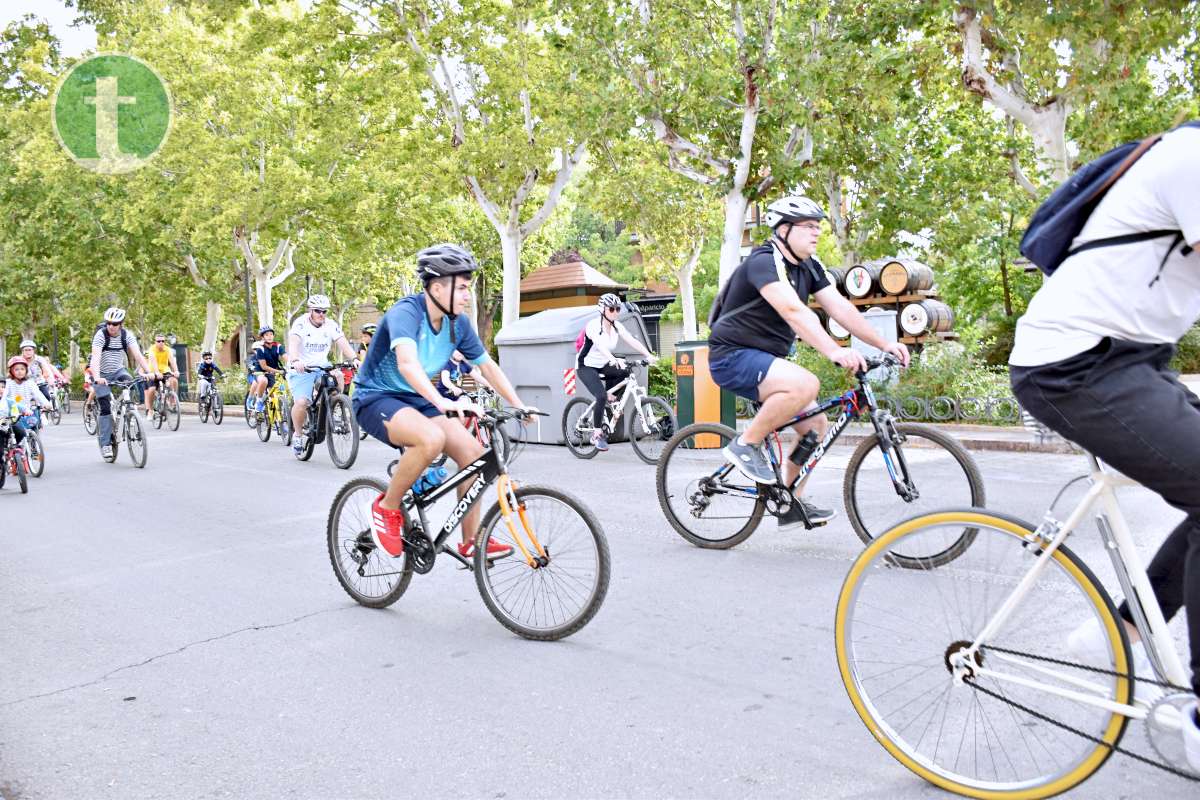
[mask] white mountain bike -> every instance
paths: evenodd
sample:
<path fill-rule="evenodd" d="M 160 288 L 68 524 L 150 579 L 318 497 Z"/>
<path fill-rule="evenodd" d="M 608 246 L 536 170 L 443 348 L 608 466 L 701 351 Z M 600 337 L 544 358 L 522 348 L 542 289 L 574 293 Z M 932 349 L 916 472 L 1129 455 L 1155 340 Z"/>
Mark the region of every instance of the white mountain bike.
<path fill-rule="evenodd" d="M 834 632 L 842 681 L 857 712 L 877 740 L 907 768 L 944 789 L 975 798 L 1043 798 L 1069 790 L 1091 776 L 1116 751 L 1189 780 L 1200 781 L 1200 775 L 1188 766 L 1181 731 L 1184 707 L 1195 700 L 1188 677 L 1115 496 L 1115 488 L 1135 484 L 1089 456 L 1090 473 L 1066 484 L 1091 479 L 1091 488 L 1063 523 L 1054 518 L 1054 502 L 1040 526 L 980 509 L 947 510 L 914 517 L 875 539 L 855 561 L 840 592 Z M 1130 639 L 1111 599 L 1092 571 L 1063 542 L 1093 514 L 1155 675 L 1133 675 Z M 972 546 L 953 562 L 926 569 L 897 569 L 890 555 L 957 539 L 966 527 L 977 531 Z M 1119 746 L 1130 719 L 1143 720 L 1154 758 Z M 1069 634 L 1088 622 L 1097 635 L 1086 655 L 1068 647 Z"/>
<path fill-rule="evenodd" d="M 646 360 L 629 360 L 625 362 L 631 369 L 629 375 L 608 391 L 617 397 L 614 402 L 604 398 L 605 405 L 603 427 L 607 435 L 612 435 L 617 421 L 628 409 L 627 434 L 636 454 L 646 463 L 656 464 L 667 443 L 673 437 L 676 427 L 676 418 L 671 404 L 661 397 L 650 396 L 637 380 L 632 368 L 650 365 Z M 565 405 L 562 420 L 563 436 L 568 448 L 575 456 L 585 459 L 593 458 L 598 452 L 593 440 L 594 424 L 593 410 L 596 400 L 588 397 L 576 397 Z"/>

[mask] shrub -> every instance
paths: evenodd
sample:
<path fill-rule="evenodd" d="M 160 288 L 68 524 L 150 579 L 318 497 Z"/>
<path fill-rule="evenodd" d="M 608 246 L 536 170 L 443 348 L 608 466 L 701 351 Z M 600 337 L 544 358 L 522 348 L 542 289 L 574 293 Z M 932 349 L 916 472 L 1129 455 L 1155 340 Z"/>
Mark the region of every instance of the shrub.
<path fill-rule="evenodd" d="M 649 395 L 663 397 L 673 404 L 676 399 L 676 381 L 672 358 L 664 357 L 651 363 L 648 369 Z"/>
<path fill-rule="evenodd" d="M 1190 329 L 1182 338 L 1178 344 L 1178 351 L 1171 364 L 1171 368 L 1182 373 L 1200 373 L 1200 325 Z"/>

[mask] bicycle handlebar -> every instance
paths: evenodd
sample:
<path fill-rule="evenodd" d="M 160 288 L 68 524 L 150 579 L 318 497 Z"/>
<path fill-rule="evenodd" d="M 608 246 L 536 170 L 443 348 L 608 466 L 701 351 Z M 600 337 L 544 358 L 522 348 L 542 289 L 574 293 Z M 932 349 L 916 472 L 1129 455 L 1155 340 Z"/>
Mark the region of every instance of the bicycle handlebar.
<path fill-rule="evenodd" d="M 899 359 L 890 354 L 884 354 L 881 356 L 866 357 L 867 371 L 856 371 L 856 377 L 860 380 L 865 380 L 866 373 L 881 367 L 891 368 L 900 365 Z"/>

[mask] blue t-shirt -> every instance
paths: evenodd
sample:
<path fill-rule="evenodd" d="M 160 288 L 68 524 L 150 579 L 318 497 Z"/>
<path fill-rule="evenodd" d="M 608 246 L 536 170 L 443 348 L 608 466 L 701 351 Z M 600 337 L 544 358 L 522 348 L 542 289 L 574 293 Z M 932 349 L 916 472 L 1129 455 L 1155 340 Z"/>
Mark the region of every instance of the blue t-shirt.
<path fill-rule="evenodd" d="M 450 399 L 454 399 L 453 394 L 440 382 L 440 371 L 448 372 L 450 381 L 456 385 L 460 383 L 464 375 L 470 374 L 473 370 L 472 365 L 468 361 L 459 362 L 451 358 L 442 368 L 439 372 L 439 379 L 434 380 L 435 386 L 442 395 Z"/>
<path fill-rule="evenodd" d="M 489 359 L 477 334 L 467 318 L 461 315 L 454 325 L 456 336 L 452 342 L 450 335 L 450 320 L 443 318 L 441 330 L 436 332 L 431 328 L 424 292 L 399 299 L 381 318 L 362 365 L 355 379 L 355 396 L 373 393 L 417 393 L 399 372 L 394 351 L 399 344 L 407 342 L 415 345 L 420 363 L 431 382 L 436 385 L 442 370 L 457 348 L 472 365 L 485 364 Z"/>
<path fill-rule="evenodd" d="M 276 342 L 268 345 L 264 343 L 254 351 L 253 362 L 255 370 L 261 370 L 260 361 L 265 361 L 267 365 L 273 369 L 281 369 L 281 360 L 286 348 L 280 343 Z"/>

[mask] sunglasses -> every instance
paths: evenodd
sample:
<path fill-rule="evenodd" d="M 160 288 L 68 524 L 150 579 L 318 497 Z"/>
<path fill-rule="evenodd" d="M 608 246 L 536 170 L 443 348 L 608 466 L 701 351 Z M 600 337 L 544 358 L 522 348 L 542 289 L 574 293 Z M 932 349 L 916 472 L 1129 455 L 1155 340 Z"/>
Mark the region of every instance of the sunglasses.
<path fill-rule="evenodd" d="M 106 322 L 106 325 L 114 327 L 121 327 L 123 324 L 123 322 Z"/>
<path fill-rule="evenodd" d="M 325 309 L 310 309 L 311 313 L 319 314 L 324 316 L 327 312 L 327 310 Z"/>
<path fill-rule="evenodd" d="M 165 339 L 156 339 L 155 342 L 158 343 L 165 343 Z"/>

